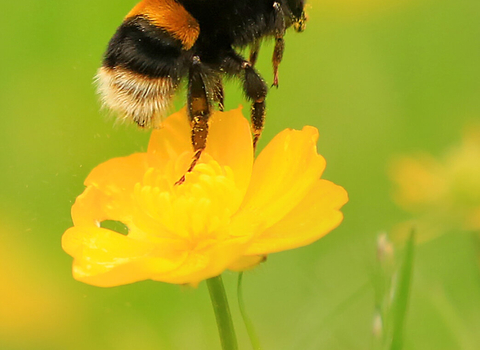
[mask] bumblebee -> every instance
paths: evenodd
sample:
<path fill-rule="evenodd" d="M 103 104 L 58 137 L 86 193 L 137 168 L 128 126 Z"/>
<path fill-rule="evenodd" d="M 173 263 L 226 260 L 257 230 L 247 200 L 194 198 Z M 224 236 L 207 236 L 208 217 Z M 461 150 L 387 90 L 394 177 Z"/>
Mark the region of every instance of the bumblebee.
<path fill-rule="evenodd" d="M 194 166 L 206 145 L 209 115 L 216 104 L 221 111 L 224 103 L 223 77 L 234 77 L 241 80 L 246 98 L 252 103 L 251 112 L 253 142 L 255 147 L 263 128 L 268 87 L 254 67 L 263 38 L 272 37 L 275 41 L 272 61 L 274 74 L 273 86 L 278 86 L 278 67 L 283 57 L 285 30 L 291 26 L 298 32 L 304 31 L 306 18 L 304 10 L 304 0 L 143 0 L 130 11 L 110 41 L 102 65 L 97 74 L 98 88 L 105 105 L 142 127 L 157 127 L 167 110 L 177 89 L 183 80 L 187 80 L 187 108 L 192 128 L 192 143 L 195 154 L 189 172 Z M 235 50 L 250 47 L 250 55 L 248 61 Z"/>

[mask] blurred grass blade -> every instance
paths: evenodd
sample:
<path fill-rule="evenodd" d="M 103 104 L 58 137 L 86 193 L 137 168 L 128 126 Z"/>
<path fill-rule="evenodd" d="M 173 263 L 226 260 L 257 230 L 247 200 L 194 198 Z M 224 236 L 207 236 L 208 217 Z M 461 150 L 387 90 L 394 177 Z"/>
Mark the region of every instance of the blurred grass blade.
<path fill-rule="evenodd" d="M 253 325 L 253 323 L 246 312 L 245 306 L 243 298 L 243 290 L 242 286 L 243 278 L 243 272 L 240 272 L 238 276 L 237 293 L 239 309 L 249 336 L 252 347 L 255 350 L 262 350 L 258 336 Z"/>
<path fill-rule="evenodd" d="M 393 291 L 393 296 L 391 312 L 392 328 L 392 337 L 390 350 L 401 350 L 403 346 L 404 325 L 407 312 L 408 302 L 411 286 L 411 281 L 413 269 L 415 233 L 413 230 L 406 245 L 406 248 L 402 264 L 398 272 L 396 284 Z"/>

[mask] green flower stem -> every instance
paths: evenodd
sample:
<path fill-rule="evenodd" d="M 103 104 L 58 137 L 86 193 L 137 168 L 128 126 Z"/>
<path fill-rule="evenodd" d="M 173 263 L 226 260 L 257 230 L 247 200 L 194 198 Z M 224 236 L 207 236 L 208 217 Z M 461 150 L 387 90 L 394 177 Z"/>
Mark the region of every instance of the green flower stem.
<path fill-rule="evenodd" d="M 238 350 L 238 346 L 230 311 L 221 275 L 208 279 L 207 283 L 216 319 L 223 350 Z"/>

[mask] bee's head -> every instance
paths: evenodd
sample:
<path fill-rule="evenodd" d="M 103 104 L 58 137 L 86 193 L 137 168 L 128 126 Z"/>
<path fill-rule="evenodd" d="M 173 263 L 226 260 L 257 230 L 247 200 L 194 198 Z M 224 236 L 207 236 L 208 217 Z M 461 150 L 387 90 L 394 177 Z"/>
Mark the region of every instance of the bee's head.
<path fill-rule="evenodd" d="M 286 0 L 287 5 L 291 15 L 292 24 L 294 28 L 297 32 L 302 32 L 305 28 L 307 18 L 304 10 L 305 0 Z"/>

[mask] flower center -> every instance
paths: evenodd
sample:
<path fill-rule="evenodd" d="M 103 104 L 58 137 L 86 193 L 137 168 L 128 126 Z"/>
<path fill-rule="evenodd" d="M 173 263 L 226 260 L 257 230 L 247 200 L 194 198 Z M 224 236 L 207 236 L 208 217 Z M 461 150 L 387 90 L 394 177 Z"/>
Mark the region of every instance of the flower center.
<path fill-rule="evenodd" d="M 144 212 L 160 224 L 166 230 L 185 238 L 195 245 L 201 242 L 206 242 L 210 239 L 218 239 L 221 232 L 228 227 L 232 215 L 237 211 L 242 199 L 242 192 L 236 187 L 232 170 L 227 166 L 221 166 L 207 154 L 203 154 L 201 162 L 195 166 L 192 172 L 186 174 L 185 182 L 180 185 L 175 185 L 169 169 L 175 168 L 176 164 L 167 164 L 167 168 L 162 171 L 155 168 L 149 168 L 145 174 L 142 182 L 135 185 L 134 196 L 140 207 Z"/>

